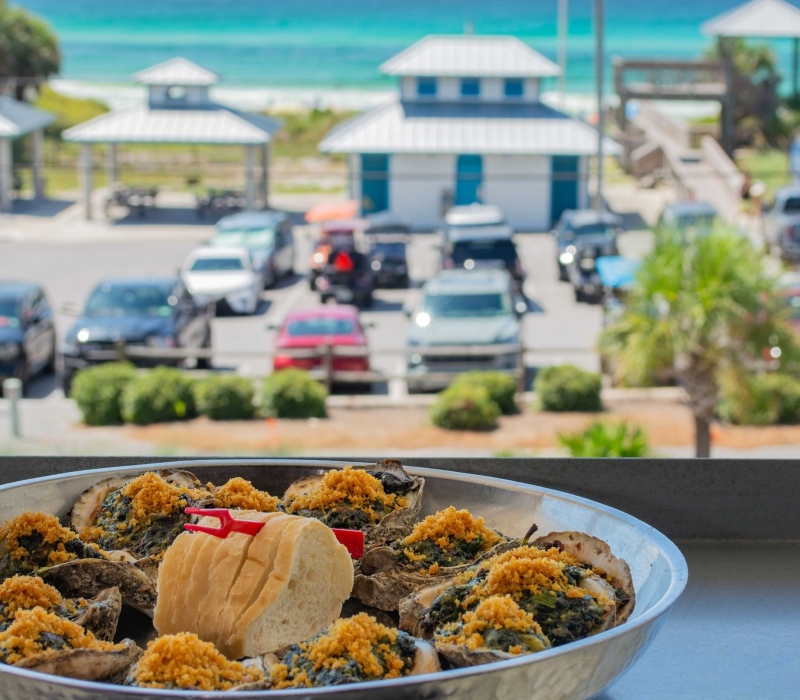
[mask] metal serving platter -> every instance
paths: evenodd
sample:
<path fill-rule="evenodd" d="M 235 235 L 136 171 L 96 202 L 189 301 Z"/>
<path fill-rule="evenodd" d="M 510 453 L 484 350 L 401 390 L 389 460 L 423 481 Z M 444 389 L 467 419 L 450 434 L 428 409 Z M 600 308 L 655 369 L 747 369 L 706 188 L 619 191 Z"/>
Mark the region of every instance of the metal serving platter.
<path fill-rule="evenodd" d="M 658 531 L 625 513 L 579 497 L 510 481 L 437 470 L 409 468 L 410 472 L 426 478 L 421 517 L 451 505 L 482 515 L 488 525 L 509 535 L 522 536 L 532 522 L 536 522 L 542 535 L 553 531 L 579 530 L 603 539 L 631 567 L 636 593 L 636 608 L 626 624 L 586 639 L 536 654 L 487 665 L 391 680 L 316 689 L 236 693 L 238 698 L 329 698 L 362 700 L 458 698 L 516 700 L 585 700 L 602 692 L 636 661 L 662 626 L 666 614 L 684 588 L 688 577 L 686 562 L 677 547 Z M 163 463 L 78 472 L 14 483 L 0 488 L 0 521 L 30 509 L 65 516 L 76 496 L 101 479 L 118 474 L 133 474 L 160 468 L 189 469 L 203 481 L 222 482 L 234 476 L 243 476 L 259 488 L 279 496 L 293 480 L 345 464 L 331 461 L 286 460 L 207 460 Z M 229 693 L 139 689 L 60 678 L 0 664 L 0 700 L 47 698 L 54 700 L 136 700 L 170 698 L 230 697 Z M 126 616 L 120 623 L 121 632 L 141 641 L 148 635 L 140 617 Z"/>

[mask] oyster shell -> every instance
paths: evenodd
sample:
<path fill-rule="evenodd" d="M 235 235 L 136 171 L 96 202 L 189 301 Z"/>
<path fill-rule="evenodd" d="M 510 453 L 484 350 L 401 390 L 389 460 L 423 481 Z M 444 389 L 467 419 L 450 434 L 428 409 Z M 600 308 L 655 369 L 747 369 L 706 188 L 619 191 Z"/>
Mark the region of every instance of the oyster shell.
<path fill-rule="evenodd" d="M 116 586 L 104 590 L 88 601 L 88 605 L 79 611 L 71 620 L 93 634 L 98 639 L 105 641 L 113 641 L 117 628 L 122 606 L 122 600 L 119 590 Z"/>
<path fill-rule="evenodd" d="M 125 678 L 130 668 L 142 654 L 142 651 L 130 638 L 122 641 L 122 649 L 108 651 L 95 649 L 65 649 L 58 651 L 49 651 L 20 660 L 13 665 L 17 667 L 24 668 L 48 674 L 96 682 L 119 683 Z"/>
<path fill-rule="evenodd" d="M 505 542 L 501 542 L 477 557 L 470 563 L 458 566 L 440 567 L 437 573 L 432 574 L 411 565 L 398 558 L 398 551 L 388 546 L 377 547 L 367 551 L 356 567 L 352 595 L 366 605 L 388 611 L 398 610 L 400 601 L 419 589 L 433 585 L 438 581 L 448 580 L 478 563 L 520 545 L 518 539 Z"/>
<path fill-rule="evenodd" d="M 635 592 L 630 570 L 626 562 L 613 554 L 608 544 L 599 539 L 581 532 L 573 531 L 563 531 L 550 533 L 532 541 L 531 545 L 540 548 L 555 546 L 582 561 L 603 572 L 601 577 L 608 581 L 615 593 L 616 605 L 615 625 L 619 625 L 626 621 L 635 607 Z"/>
<path fill-rule="evenodd" d="M 298 510 L 295 514 L 309 517 L 316 517 L 329 526 L 363 530 L 365 534 L 365 543 L 369 546 L 376 546 L 394 541 L 402 538 L 410 532 L 416 522 L 420 508 L 424 486 L 424 479 L 410 475 L 403 469 L 401 461 L 396 459 L 386 459 L 365 468 L 368 473 L 378 479 L 387 494 L 396 494 L 406 498 L 408 506 L 391 511 L 376 523 L 371 523 L 364 511 L 345 506 L 339 506 L 323 511 L 310 511 Z M 283 495 L 282 502 L 288 513 L 292 503 L 300 496 L 308 493 L 323 481 L 325 474 L 321 474 L 303 478 L 291 484 Z"/>
<path fill-rule="evenodd" d="M 156 584 L 134 564 L 102 559 L 78 559 L 44 569 L 37 572 L 45 582 L 56 587 L 64 597 L 87 597 L 99 595 L 103 590 L 116 587 L 120 593 L 122 602 L 143 612 L 152 617 L 157 595 Z"/>

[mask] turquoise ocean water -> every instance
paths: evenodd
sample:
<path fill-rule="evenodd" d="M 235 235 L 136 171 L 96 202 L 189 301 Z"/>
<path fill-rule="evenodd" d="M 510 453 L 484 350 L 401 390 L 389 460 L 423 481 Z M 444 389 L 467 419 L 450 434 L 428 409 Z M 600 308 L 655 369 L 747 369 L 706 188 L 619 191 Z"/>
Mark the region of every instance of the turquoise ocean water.
<path fill-rule="evenodd" d="M 180 54 L 223 74 L 228 85 L 255 85 L 275 87 L 390 88 L 395 82 L 378 74 L 380 63 L 428 33 L 460 33 L 469 21 L 477 34 L 511 33 L 554 60 L 556 52 L 556 0 L 344 0 L 106 0 L 23 0 L 16 2 L 46 19 L 59 35 L 64 56 L 62 78 L 84 81 L 126 82 L 132 72 Z M 633 57 L 697 57 L 710 41 L 700 33 L 700 23 L 738 4 L 737 0 L 606 0 L 606 54 Z M 587 94 L 594 88 L 592 0 L 570 0 L 568 90 Z M 790 72 L 790 42 L 774 41 L 785 75 Z"/>

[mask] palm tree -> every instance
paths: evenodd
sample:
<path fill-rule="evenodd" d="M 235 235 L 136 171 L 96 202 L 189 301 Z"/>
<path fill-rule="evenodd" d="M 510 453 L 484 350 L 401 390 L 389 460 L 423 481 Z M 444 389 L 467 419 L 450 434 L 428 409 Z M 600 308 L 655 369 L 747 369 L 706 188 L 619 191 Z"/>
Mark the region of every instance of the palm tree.
<path fill-rule="evenodd" d="M 659 235 L 653 251 L 643 262 L 630 295 L 628 305 L 621 317 L 606 329 L 601 337 L 601 350 L 611 361 L 618 380 L 627 385 L 649 385 L 657 375 L 669 371 L 685 389 L 695 420 L 697 457 L 708 457 L 710 453 L 710 429 L 719 397 L 719 379 L 722 372 L 744 378 L 758 367 L 765 348 L 781 348 L 782 359 L 790 363 L 795 356 L 791 332 L 785 321 L 786 313 L 780 298 L 776 293 L 776 279 L 765 271 L 763 256 L 755 251 L 747 239 L 735 231 L 717 228 L 710 233 L 688 240 L 676 233 Z"/>
<path fill-rule="evenodd" d="M 0 0 L 0 88 L 4 78 L 8 78 L 18 99 L 24 99 L 26 87 L 30 85 L 37 88 L 50 76 L 58 73 L 60 65 L 60 53 L 56 37 L 45 22 L 31 15 L 21 8 L 7 6 L 4 0 Z"/>

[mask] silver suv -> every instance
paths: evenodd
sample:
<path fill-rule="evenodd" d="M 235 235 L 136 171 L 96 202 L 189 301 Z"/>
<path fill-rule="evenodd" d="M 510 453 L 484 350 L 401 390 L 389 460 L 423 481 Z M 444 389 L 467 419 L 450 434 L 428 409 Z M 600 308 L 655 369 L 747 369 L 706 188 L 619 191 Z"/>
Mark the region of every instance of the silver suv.
<path fill-rule="evenodd" d="M 409 312 L 410 322 L 407 338 L 407 382 L 409 392 L 445 388 L 460 372 L 472 370 L 499 370 L 512 372 L 518 367 L 520 350 L 520 315 L 525 311 L 525 301 L 515 292 L 511 278 L 505 270 L 489 269 L 472 271 L 458 270 L 446 270 L 439 273 L 424 285 L 419 303 Z M 486 352 L 467 350 L 468 346 L 486 346 Z M 512 346 L 508 352 L 498 353 L 498 345 Z M 437 347 L 448 348 L 446 352 L 437 351 Z"/>

